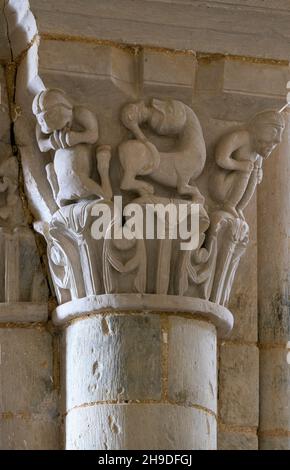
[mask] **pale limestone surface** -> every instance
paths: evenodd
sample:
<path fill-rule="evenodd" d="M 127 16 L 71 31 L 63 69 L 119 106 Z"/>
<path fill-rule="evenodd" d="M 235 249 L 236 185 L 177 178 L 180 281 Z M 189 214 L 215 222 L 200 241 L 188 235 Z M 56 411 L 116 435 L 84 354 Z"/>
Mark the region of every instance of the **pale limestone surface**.
<path fill-rule="evenodd" d="M 11 417 L 10 413 L 9 415 L 0 420 L 1 435 L 0 442 L 0 448 L 4 450 L 58 450 L 60 441 L 59 434 L 59 423 L 55 417 L 51 418 L 43 417 L 33 413 L 29 418 L 21 415 L 19 416 Z"/>
<path fill-rule="evenodd" d="M 32 12 L 38 17 L 38 27 L 41 34 L 46 33 L 52 35 L 59 33 L 84 37 L 122 41 L 134 44 L 153 45 L 178 49 L 189 49 L 212 53 L 226 53 L 258 57 L 264 57 L 289 60 L 289 36 L 287 24 L 289 20 L 290 8 L 287 0 L 272 1 L 254 0 L 242 1 L 238 0 L 224 1 L 215 1 L 211 0 L 206 2 L 193 0 L 186 1 L 174 0 L 139 0 L 132 2 L 128 0 L 122 0 L 122 9 L 118 0 L 98 0 L 97 8 L 94 0 L 81 0 L 72 2 L 68 5 L 65 0 L 51 0 L 45 3 L 41 0 L 30 0 Z M 83 15 L 78 16 L 81 10 Z"/>
<path fill-rule="evenodd" d="M 69 413 L 66 419 L 67 432 L 66 437 L 66 449 L 83 450 L 99 449 L 103 450 L 114 449 L 127 449 L 131 450 L 144 449 L 188 450 L 189 449 L 212 450 L 216 449 L 216 423 L 214 417 L 194 408 L 186 408 L 182 406 L 163 404 L 149 405 L 151 404 L 141 404 L 98 405 L 85 408 L 75 409 Z M 139 422 L 139 432 L 136 432 L 136 422 Z M 71 431 L 77 429 L 76 433 Z"/>
<path fill-rule="evenodd" d="M 10 134 L 9 136 L 10 128 L 9 109 L 7 96 L 5 70 L 4 66 L 0 65 L 0 81 L 1 85 L 0 94 L 0 136 L 1 144 L 10 145 Z"/>
<path fill-rule="evenodd" d="M 1 380 L 0 426 L 0 449 L 53 449 L 59 447 L 57 397 L 57 376 L 54 367 L 52 336 L 43 327 L 9 328 L 0 328 L 1 358 L 0 374 Z"/>
<path fill-rule="evenodd" d="M 289 384 L 289 321 L 289 113 L 286 114 L 287 126 L 282 143 L 273 156 L 273 160 L 269 162 L 265 172 L 265 187 L 260 187 L 258 193 L 258 278 L 259 312 L 260 370 L 260 447 L 266 449 L 288 448 L 288 439 L 290 427 Z"/>
<path fill-rule="evenodd" d="M 40 307 L 39 315 L 42 316 L 43 310 L 47 310 L 46 302 L 47 296 L 47 284 L 40 261 L 34 234 L 28 226 L 28 209 L 21 198 L 20 169 L 16 154 L 13 150 L 10 140 L 11 121 L 10 123 L 7 85 L 4 67 L 0 67 L 1 102 L 0 107 L 0 176 L 1 180 L 0 191 L 0 252 L 1 256 L 0 277 L 0 303 L 10 303 L 10 308 L 14 309 L 12 303 L 27 302 L 39 303 L 43 302 L 44 306 Z M 6 320 L 1 321 L 8 321 L 6 311 Z"/>
<path fill-rule="evenodd" d="M 4 63 L 10 59 L 10 49 L 6 35 L 6 23 L 2 13 L 3 2 L 0 2 L 1 11 L 0 18 L 0 171 L 1 182 L 0 197 L 0 368 L 0 449 L 59 449 L 59 417 L 57 405 L 58 381 L 54 351 L 55 347 L 52 336 L 44 327 L 48 314 L 48 293 L 46 281 L 36 245 L 35 235 L 27 224 L 28 212 L 24 201 L 20 196 L 22 188 L 18 184 L 20 169 L 16 155 L 12 155 L 13 150 L 10 139 L 11 124 L 8 101 Z M 13 87 L 13 79 L 10 75 L 8 82 Z"/>
<path fill-rule="evenodd" d="M 218 432 L 218 449 L 258 449 L 257 420 L 254 427 L 241 426 L 241 406 L 245 408 L 247 413 L 251 412 L 256 417 L 259 413 L 259 388 L 258 384 L 259 358 L 256 347 L 258 336 L 258 323 L 257 262 L 257 207 L 256 196 L 254 196 L 245 212 L 251 231 L 251 238 L 247 250 L 247 254 L 242 258 L 233 288 L 229 306 L 231 311 L 235 313 L 235 323 L 231 334 L 228 338 L 231 354 L 223 354 L 227 344 L 224 340 L 220 346 L 221 353 L 219 384 L 219 409 L 223 406 L 224 413 L 220 418 L 221 428 Z M 238 362 L 246 363 L 246 367 L 233 370 L 233 355 L 236 347 L 238 347 L 239 355 Z M 248 383 L 257 385 L 251 386 L 251 397 L 249 402 L 247 394 L 240 394 L 240 390 L 247 387 Z M 248 356 L 250 344 L 253 355 L 250 362 L 243 359 Z M 232 399 L 232 389 L 237 391 L 238 399 Z M 231 341 L 236 342 L 236 346 L 231 346 Z M 232 412 L 226 412 L 230 407 Z"/>
<path fill-rule="evenodd" d="M 2 12 L 5 4 L 5 0 L 1 0 L 0 3 L 0 63 L 4 63 L 6 61 L 10 59 L 10 50 L 7 33 L 7 23 L 5 17 Z"/>
<path fill-rule="evenodd" d="M 169 319 L 168 352 L 168 395 L 170 400 L 179 402 L 182 401 L 199 405 L 217 413 L 217 381 L 216 347 L 216 336 L 213 334 L 214 328 L 203 322 L 194 322 L 189 319 L 174 317 Z M 197 348 L 202 348 L 203 351 L 199 358 Z"/>
<path fill-rule="evenodd" d="M 66 384 L 66 409 L 70 410 L 74 407 L 93 402 L 119 400 L 123 401 L 127 400 L 153 400 L 160 401 L 162 390 L 162 355 L 161 346 L 162 340 L 161 321 L 159 315 L 123 315 L 108 315 L 92 317 L 88 320 L 82 320 L 67 328 L 62 340 L 63 360 L 65 364 L 65 374 L 63 378 L 70 382 Z"/>
<path fill-rule="evenodd" d="M 52 162 L 45 166 L 52 193 L 49 198 L 61 208 L 52 215 L 50 222 L 36 223 L 35 227 L 45 238 L 48 244 L 48 259 L 59 303 L 77 298 L 104 293 L 147 293 L 184 295 L 188 291 L 194 297 L 209 299 L 223 306 L 228 302 L 233 281 L 239 262 L 248 242 L 248 226 L 244 219 L 243 210 L 247 206 L 263 176 L 262 164 L 280 142 L 285 125 L 283 116 L 277 111 L 265 111 L 257 114 L 244 126 L 222 137 L 215 146 L 214 154 L 216 163 L 209 176 L 211 180 L 206 199 L 195 182 L 204 170 L 206 155 L 206 146 L 198 118 L 191 108 L 177 100 L 161 100 L 153 98 L 149 105 L 143 100 L 123 106 L 121 114 L 121 122 L 133 135 L 133 139 L 123 141 L 118 147 L 118 153 L 123 172 L 122 180 L 111 183 L 109 171 L 112 150 L 105 152 L 92 147 L 98 139 L 98 123 L 92 112 L 84 106 L 74 106 L 64 92 L 51 88 L 37 94 L 33 102 L 33 112 L 37 120 L 36 133 L 39 150 L 44 153 L 52 149 Z M 190 204 L 185 197 L 190 197 L 193 203 L 200 203 L 199 244 L 189 253 L 181 253 L 170 240 L 149 244 L 142 240 L 129 242 L 124 239 L 118 243 L 108 237 L 103 241 L 92 240 L 91 227 L 95 222 L 90 218 L 94 215 L 91 200 L 99 202 L 103 199 L 109 210 L 113 191 L 117 194 L 122 190 L 130 195 L 134 192 L 141 197 L 128 200 L 139 204 L 141 211 L 145 204 L 160 203 L 166 205 L 170 201 L 177 207 L 181 202 Z M 96 183 L 91 166 L 92 152 L 96 152 L 97 168 L 101 184 Z M 115 207 L 105 228 L 108 232 L 117 223 L 117 214 Z M 93 260 L 102 253 L 102 273 L 95 269 Z M 173 142 L 168 151 L 162 151 L 162 145 L 168 135 Z M 156 285 L 147 284 L 147 269 L 150 277 L 156 272 Z M 143 133 L 143 123 L 148 123 L 153 135 Z M 149 175 L 154 185 L 135 177 Z M 79 249 L 79 234 L 86 249 Z M 150 263 L 150 251 L 156 260 L 156 265 Z M 161 149 L 154 139 L 154 134 L 158 135 Z M 156 182 L 164 187 L 160 195 Z M 173 189 L 177 195 L 173 198 L 168 198 Z M 106 148 L 111 150 L 111 144 L 106 143 Z M 165 251 L 169 257 L 167 262 L 164 257 Z M 28 165 L 29 172 L 35 170 Z M 205 209 L 205 201 L 210 209 Z"/>
<path fill-rule="evenodd" d="M 227 336 L 230 332 L 233 326 L 233 318 L 231 313 L 225 307 L 200 299 L 196 299 L 188 297 L 141 294 L 110 294 L 106 295 L 91 296 L 81 299 L 71 301 L 57 307 L 53 315 L 53 320 L 56 325 L 63 325 L 72 320 L 83 317 L 88 312 L 101 312 L 110 309 L 124 311 L 140 311 L 148 313 L 169 312 L 167 313 L 178 312 L 182 312 L 193 317 L 196 316 L 212 323 L 216 326 L 220 337 Z"/>
<path fill-rule="evenodd" d="M 16 302 L 10 303 L 0 302 L 0 323 L 26 323 L 43 322 L 47 321 L 48 315 L 48 307 L 46 303 L 42 302 Z"/>
<path fill-rule="evenodd" d="M 258 437 L 255 431 L 251 432 L 238 432 L 234 430 L 227 432 L 223 430 L 218 430 L 218 450 L 258 450 Z"/>
<path fill-rule="evenodd" d="M 258 391 L 259 387 L 258 348 L 254 346 L 247 346 L 231 344 L 226 344 L 220 348 L 220 390 L 219 413 L 222 423 L 248 428 L 249 427 L 257 427 L 259 418 L 258 411 L 259 396 Z"/>
<path fill-rule="evenodd" d="M 242 257 L 236 276 L 229 305 L 230 310 L 235 313 L 235 322 L 233 330 L 229 339 L 235 341 L 241 342 L 246 341 L 255 344 L 258 338 L 258 300 L 257 285 L 258 281 L 257 276 L 257 198 L 256 194 L 245 211 L 246 219 L 248 220 L 250 228 L 250 240 L 247 248 L 246 255 Z"/>
<path fill-rule="evenodd" d="M 290 440 L 289 436 L 278 435 L 276 436 L 264 436 L 262 435 L 260 439 L 260 445 L 259 449 L 262 450 L 288 450 L 290 447 Z"/>
<path fill-rule="evenodd" d="M 160 99 L 174 98 L 192 106 L 202 125 L 208 156 L 203 176 L 197 184 L 202 193 L 208 196 L 208 177 L 216 143 L 223 135 L 234 130 L 257 112 L 269 108 L 279 108 L 285 103 L 285 87 L 289 74 L 286 63 L 257 63 L 236 59 L 196 60 L 194 54 L 178 55 L 144 49 L 138 54 L 112 47 L 99 45 L 98 41 L 86 42 L 82 36 L 80 42 L 53 37 L 61 28 L 64 34 L 86 36 L 96 40 L 105 38 L 147 44 L 149 39 L 156 45 L 168 47 L 194 48 L 200 51 L 219 52 L 287 59 L 289 55 L 287 32 L 289 4 L 282 0 L 275 3 L 275 13 L 271 1 L 239 2 L 207 2 L 207 8 L 200 2 L 172 2 L 150 1 L 129 3 L 125 2 L 121 11 L 117 2 L 99 2 L 97 10 L 94 2 L 80 1 L 69 4 L 51 1 L 45 4 L 38 0 L 31 0 L 32 13 L 37 12 L 39 33 L 42 37 L 39 53 L 41 81 L 37 69 L 38 52 L 36 41 L 18 67 L 17 88 L 17 100 L 26 114 L 16 122 L 17 140 L 20 147 L 28 196 L 34 215 L 48 222 L 56 208 L 44 169 L 49 159 L 39 153 L 36 144 L 32 139 L 34 124 L 31 113 L 31 103 L 34 96 L 46 86 L 64 88 L 76 103 L 91 107 L 97 116 L 100 127 L 101 143 L 113 144 L 113 163 L 111 173 L 114 185 L 121 177 L 116 149 L 120 142 L 128 138 L 126 130 L 120 126 L 120 109 L 125 104 L 151 95 Z M 250 228 L 251 243 L 243 260 L 233 293 L 231 304 L 236 317 L 236 325 L 232 339 L 240 344 L 222 346 L 220 395 L 223 423 L 233 427 L 223 432 L 220 446 L 226 448 L 257 448 L 256 428 L 258 421 L 257 303 L 262 306 L 260 337 L 267 342 L 286 340 L 284 332 L 288 330 L 288 311 L 284 295 L 285 278 L 282 274 L 283 295 L 273 290 L 273 267 L 280 284 L 280 275 L 288 261 L 287 252 L 283 247 L 282 256 L 273 249 L 273 239 L 283 241 L 276 244 L 284 247 L 286 241 L 284 217 L 280 217 L 274 234 L 259 207 L 262 222 L 258 222 L 259 258 L 259 296 L 257 288 L 256 205 L 254 197 L 245 212 Z M 272 437 L 260 434 L 260 446 L 278 448 L 289 445 L 288 438 L 283 436 L 287 429 L 287 372 L 281 369 L 284 350 L 272 369 L 269 355 L 262 353 L 261 361 L 261 395 L 266 390 L 261 409 L 261 418 Z M 11 43 L 16 56 L 24 50 L 36 32 L 35 24 L 26 2 L 21 2 L 22 7 L 16 15 L 10 15 Z M 95 448 L 113 444 L 115 440 L 96 440 L 90 414 L 96 410 L 76 410 L 68 418 L 68 430 L 73 422 L 81 426 L 89 423 L 90 431 L 81 430 L 80 436 L 69 435 L 68 446 Z M 272 220 L 276 220 L 277 206 L 267 199 L 273 188 L 286 188 L 285 178 L 274 178 L 276 165 L 271 158 L 265 165 L 266 179 L 258 198 L 270 211 Z M 204 421 L 199 421 L 200 441 L 188 440 L 180 430 L 181 439 L 167 440 L 171 446 L 215 446 L 205 438 Z M 268 399 L 274 395 L 281 396 L 284 407 L 276 407 L 275 416 L 281 439 L 274 435 L 277 429 L 270 428 L 268 410 L 278 401 Z M 117 437 L 117 445 L 138 445 L 132 431 L 125 442 L 124 433 Z M 102 422 L 115 433 L 118 429 L 105 413 L 96 411 Z M 80 311 L 71 302 L 66 306 L 65 316 L 76 316 Z M 196 33 L 196 25 L 214 26 L 207 34 Z M 145 22 L 136 24 L 136 17 L 141 7 Z M 178 391 L 183 395 L 198 393 L 192 388 Z M 150 447 L 161 444 L 155 436 L 155 442 L 148 440 Z M 145 422 L 158 420 L 159 411 Z M 281 174 L 288 179 L 288 172 L 282 167 Z M 9 1 L 9 7 L 17 6 L 17 1 Z M 80 7 L 85 13 L 80 19 L 78 14 Z M 266 264 L 270 252 L 274 260 Z M 251 423 L 251 434 L 245 429 Z M 128 431 L 133 422 L 128 418 Z M 268 32 L 275 31 L 275 40 Z M 191 295 L 197 295 L 191 285 Z M 272 309 L 268 316 L 267 309 L 271 304 Z M 245 382 L 250 384 L 249 391 L 245 387 Z M 232 390 L 238 399 L 233 401 Z M 205 369 L 209 365 L 203 357 Z M 7 7 L 7 17 L 12 10 Z M 229 405 L 223 405 L 225 397 Z M 283 196 L 279 201 L 285 205 Z M 276 315 L 270 315 L 274 308 Z"/>
<path fill-rule="evenodd" d="M 252 95 L 253 91 L 253 84 L 249 84 L 249 92 L 247 87 L 243 86 L 242 92 L 244 93 L 243 97 L 244 101 L 243 107 L 237 108 L 231 108 L 228 113 L 232 119 L 234 115 L 236 119 L 248 119 L 250 116 L 249 109 L 257 110 L 257 104 L 256 100 L 254 100 Z M 214 103 L 213 112 L 213 117 L 217 117 L 221 118 L 226 116 L 227 108 L 222 106 L 222 100 L 219 98 L 217 98 Z M 231 99 L 227 104 L 232 106 L 234 102 L 234 98 L 239 94 L 235 92 L 234 80 L 232 85 L 228 81 L 228 87 L 233 86 L 233 91 Z M 265 97 L 261 98 L 260 105 L 271 104 L 273 103 L 273 97 L 269 95 L 269 98 Z M 257 369 L 255 369 L 255 364 L 257 361 L 257 356 L 252 364 L 252 369 L 253 380 L 256 381 L 257 379 Z M 199 95 L 197 101 L 200 109 L 201 103 L 205 104 L 206 101 L 204 95 Z M 278 103 L 282 103 L 282 90 L 281 95 L 277 94 L 276 101 Z M 259 75 L 262 70 L 258 66 L 257 71 Z M 55 81 L 55 84 L 61 85 L 61 79 L 59 82 Z M 255 403 L 254 409 L 257 410 L 257 400 Z M 209 132 L 209 127 L 206 131 L 207 136 Z M 257 393 L 255 388 L 254 394 Z M 156 87 L 156 79 L 154 86 Z M 218 107 L 218 103 L 220 103 L 220 107 Z M 76 45 L 74 49 L 77 49 Z M 64 74 L 61 71 L 60 74 Z M 237 78 L 235 78 L 235 79 L 237 83 Z M 160 90 L 162 87 L 160 84 Z M 134 84 L 134 77 L 133 82 Z"/>
<path fill-rule="evenodd" d="M 207 322 L 163 314 L 147 314 L 143 313 L 117 314 L 112 313 L 85 317 L 66 327 L 62 340 L 62 408 L 66 415 L 66 449 L 134 449 L 138 448 L 163 449 L 203 449 L 214 448 L 216 444 L 216 426 L 215 417 L 217 400 L 216 377 L 216 334 L 214 326 Z M 142 424 L 142 431 L 136 432 L 136 420 Z M 147 427 L 151 431 L 147 435 Z"/>
<path fill-rule="evenodd" d="M 276 431 L 283 435 L 283 431 L 289 431 L 290 422 L 289 411 L 289 389 L 290 371 L 289 362 L 287 362 L 287 356 L 290 350 L 285 348 L 274 348 L 260 350 L 260 365 L 261 381 L 260 385 L 261 389 L 260 404 L 262 412 L 260 416 L 260 430 L 264 433 L 275 434 Z M 275 407 L 268 406 L 275 400 L 277 402 Z"/>

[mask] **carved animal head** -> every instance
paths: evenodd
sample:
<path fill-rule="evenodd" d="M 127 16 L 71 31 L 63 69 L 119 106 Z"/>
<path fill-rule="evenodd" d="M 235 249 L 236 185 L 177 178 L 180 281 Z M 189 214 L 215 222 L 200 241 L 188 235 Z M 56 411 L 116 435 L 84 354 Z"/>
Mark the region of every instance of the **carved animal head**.
<path fill-rule="evenodd" d="M 265 159 L 268 158 L 276 146 L 281 142 L 283 133 L 285 126 L 285 121 L 282 114 L 277 111 L 273 110 L 269 110 L 256 114 L 249 124 L 249 130 L 253 136 L 253 143 L 255 152 L 256 152 Z"/>
<path fill-rule="evenodd" d="M 140 105 L 137 101 L 137 103 L 130 103 L 124 106 L 121 113 L 121 120 L 125 127 L 126 127 L 130 129 L 132 125 L 132 124 L 140 122 L 139 121 L 139 109 Z"/>
<path fill-rule="evenodd" d="M 132 131 L 136 138 L 140 138 L 143 139 L 143 135 L 140 129 L 139 125 L 146 121 L 148 116 L 148 109 L 143 100 L 135 103 L 130 103 L 124 106 L 122 110 L 121 116 L 121 120 L 125 127 Z"/>
<path fill-rule="evenodd" d="M 153 130 L 154 130 L 161 135 L 176 134 L 180 133 L 183 129 L 187 118 L 186 109 L 185 105 L 181 102 L 176 100 L 164 100 L 152 99 L 150 110 L 151 112 L 148 121 Z"/>
<path fill-rule="evenodd" d="M 73 105 L 62 90 L 56 89 L 46 89 L 37 94 L 34 99 L 32 107 L 33 112 L 41 129 L 44 134 L 50 134 L 56 130 L 60 130 L 71 125 L 73 117 Z"/>

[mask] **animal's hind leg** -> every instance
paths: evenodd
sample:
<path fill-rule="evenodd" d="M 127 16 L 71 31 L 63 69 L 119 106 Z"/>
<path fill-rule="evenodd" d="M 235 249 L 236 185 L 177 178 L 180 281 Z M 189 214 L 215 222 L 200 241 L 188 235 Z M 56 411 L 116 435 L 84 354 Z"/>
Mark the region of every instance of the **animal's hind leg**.
<path fill-rule="evenodd" d="M 128 191 L 135 191 L 141 195 L 152 194 L 154 193 L 154 189 L 152 185 L 141 180 L 136 179 L 136 175 L 142 175 L 149 174 L 152 170 L 151 166 L 152 154 L 152 150 L 143 142 L 134 140 L 122 143 L 119 147 L 119 157 L 124 173 L 121 183 L 121 189 Z"/>
<path fill-rule="evenodd" d="M 152 194 L 154 193 L 154 189 L 152 185 L 141 180 L 136 180 L 136 173 L 127 168 L 126 169 L 123 178 L 121 182 L 121 189 L 126 190 L 136 191 L 137 192 L 141 195 Z"/>
<path fill-rule="evenodd" d="M 177 190 L 180 195 L 188 195 L 192 196 L 192 200 L 197 203 L 202 204 L 203 204 L 205 200 L 196 185 L 190 185 L 189 183 L 189 179 L 187 178 L 181 177 L 179 174 L 177 186 Z"/>

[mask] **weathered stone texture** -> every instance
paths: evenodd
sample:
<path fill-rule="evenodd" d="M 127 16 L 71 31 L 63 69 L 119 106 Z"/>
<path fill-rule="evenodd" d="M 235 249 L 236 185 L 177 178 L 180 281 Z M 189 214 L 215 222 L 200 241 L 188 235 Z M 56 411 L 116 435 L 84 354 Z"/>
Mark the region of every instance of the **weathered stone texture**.
<path fill-rule="evenodd" d="M 66 419 L 67 432 L 66 437 L 66 449 L 99 449 L 103 450 L 118 449 L 150 449 L 154 450 L 163 449 L 171 450 L 178 449 L 203 449 L 208 450 L 215 449 L 216 443 L 216 429 L 215 417 L 197 409 L 174 405 L 164 404 L 145 404 L 102 405 L 75 409 L 69 413 Z"/>
<path fill-rule="evenodd" d="M 239 426 L 250 427 L 258 426 L 258 413 L 259 409 L 258 392 L 259 382 L 258 359 L 258 348 L 254 346 L 230 344 L 224 344 L 220 350 L 220 368 L 219 415 L 223 423 Z"/>
<path fill-rule="evenodd" d="M 202 126 L 206 148 L 207 163 L 199 169 L 197 186 L 205 196 L 210 207 L 210 217 L 216 201 L 208 193 L 213 189 L 224 189 L 223 184 L 215 185 L 210 172 L 214 164 L 219 165 L 215 152 L 217 142 L 229 134 L 234 142 L 241 124 L 251 143 L 253 135 L 245 124 L 252 115 L 267 108 L 279 109 L 285 102 L 285 86 L 289 76 L 289 1 L 249 0 L 182 1 L 140 0 L 109 0 L 80 0 L 72 2 L 61 0 L 29 0 L 6 1 L 5 16 L 0 14 L 0 63 L 8 62 L 12 50 L 17 62 L 16 93 L 15 138 L 21 154 L 24 177 L 30 208 L 37 220 L 49 222 L 57 207 L 44 171 L 49 158 L 38 151 L 31 108 L 32 98 L 46 87 L 64 88 L 75 104 L 94 109 L 99 122 L 101 144 L 111 144 L 113 165 L 110 171 L 114 191 L 119 189 L 121 172 L 118 145 L 129 137 L 134 158 L 134 146 L 142 131 L 165 154 L 174 142 L 176 133 L 169 133 L 165 139 L 148 122 L 148 115 L 155 109 L 143 103 L 144 120 L 134 127 L 120 119 L 120 109 L 138 100 L 156 97 L 160 107 L 166 110 L 169 98 L 175 98 L 188 114 L 191 105 Z M 97 315 L 95 311 L 77 312 L 78 303 L 68 320 L 91 312 L 93 316 L 72 321 L 65 328 L 62 340 L 62 411 L 66 413 L 66 447 L 78 449 L 96 448 L 105 449 L 137 448 L 200 449 L 215 448 L 217 403 L 216 336 L 215 327 L 208 322 L 170 315 L 141 313 L 131 308 L 131 313 L 109 313 Z M 289 365 L 286 360 L 287 350 L 281 348 L 289 339 L 288 271 L 289 193 L 288 189 L 289 169 L 285 163 L 289 148 L 289 135 L 264 167 L 265 177 L 261 186 L 245 212 L 250 228 L 250 243 L 237 275 L 230 306 L 235 315 L 235 325 L 231 338 L 220 346 L 219 380 L 219 415 L 221 422 L 219 445 L 220 449 L 254 449 L 258 447 L 256 430 L 259 424 L 260 448 L 289 448 Z M 1 360 L 1 447 L 6 448 L 54 448 L 58 446 L 58 420 L 52 336 L 42 328 L 4 328 L 0 330 Z M 64 267 L 62 253 L 54 248 L 52 258 L 57 263 L 56 281 L 61 284 L 59 274 L 64 272 L 62 301 L 79 296 L 68 294 L 72 285 L 81 291 L 79 274 L 83 271 L 85 287 L 81 296 L 104 293 L 95 287 L 103 283 L 104 272 L 99 262 L 103 256 L 89 249 L 87 269 L 79 266 L 77 278 L 68 277 Z M 3 66 L 1 68 L 0 138 L 5 147 L 10 144 L 10 124 Z M 109 267 L 107 274 L 110 282 L 117 276 L 122 277 L 121 292 L 128 292 L 129 276 L 136 288 L 135 273 L 117 273 Z M 5 304 L 0 309 L 5 322 L 12 312 L 14 321 L 21 321 L 27 309 L 19 314 L 15 305 L 4 311 Z M 190 279 L 189 293 L 199 299 L 200 279 Z M 150 293 L 155 292 L 155 269 L 150 266 L 147 274 Z M 0 291 L 4 292 L 5 269 L 1 266 Z M 28 300 L 30 281 L 26 279 L 22 284 Z M 156 281 L 164 288 L 164 269 Z M 136 168 L 133 183 L 140 184 L 140 174 Z M 20 264 L 21 270 L 34 268 L 30 262 Z M 191 266 L 192 278 L 197 278 L 198 266 Z M 28 321 L 37 319 L 34 306 Z M 115 292 L 108 281 L 104 292 Z M 122 170 L 132 170 L 132 165 L 127 161 Z M 59 138 L 68 137 L 67 129 L 62 130 Z M 259 370 L 258 343 L 262 345 Z M 158 186 L 158 197 L 167 190 Z M 226 190 L 221 207 L 228 202 Z M 99 276 L 90 276 L 95 267 Z M 147 259 L 156 261 L 155 252 Z M 172 185 L 167 196 L 173 198 Z M 41 320 L 45 319 L 46 312 L 41 311 Z M 132 182 L 125 190 L 133 190 Z M 41 289 L 33 289 L 42 297 Z M 0 0 L 1 13 L 5 3 Z"/>
<path fill-rule="evenodd" d="M 217 410 L 217 392 L 216 387 L 217 383 L 216 358 L 216 338 L 214 332 L 214 327 L 204 322 L 194 322 L 190 320 L 182 318 L 170 318 L 169 323 L 168 352 L 168 391 L 169 399 L 186 404 L 190 403 L 202 406 L 216 412 Z"/>
<path fill-rule="evenodd" d="M 277 433 L 277 435 L 269 436 L 261 434 L 259 443 L 260 441 L 259 449 L 262 450 L 288 450 L 290 447 L 290 435 L 286 436 L 281 433 Z"/>
<path fill-rule="evenodd" d="M 68 4 L 65 0 L 51 0 L 44 4 L 42 0 L 30 0 L 32 12 L 36 15 L 39 30 L 43 34 L 53 35 L 60 32 L 64 35 L 72 35 L 82 37 L 123 41 L 128 43 L 152 45 L 177 49 L 190 49 L 211 53 L 215 52 L 282 59 L 289 59 L 289 38 L 287 32 L 287 26 L 289 19 L 289 3 L 284 0 L 275 1 L 275 6 L 272 0 L 237 1 L 214 1 L 210 0 L 206 2 L 186 1 L 171 1 L 153 0 L 149 1 L 139 0 L 122 0 L 122 9 L 118 0 L 98 0 L 97 9 L 95 3 L 90 0 L 82 0 Z M 78 15 L 81 9 L 82 15 Z"/>
<path fill-rule="evenodd" d="M 0 372 L 1 385 L 0 416 L 0 449 L 36 449 L 59 448 L 57 397 L 57 386 L 53 362 L 54 358 L 53 353 L 52 336 L 41 326 L 29 328 L 0 328 L 0 335 L 1 357 Z"/>
<path fill-rule="evenodd" d="M 195 449 L 214 448 L 216 439 L 216 419 L 214 415 L 216 408 L 216 336 L 215 327 L 208 322 L 163 314 L 122 313 L 113 314 L 96 315 L 76 321 L 66 327 L 62 338 L 63 378 L 63 412 L 68 412 L 66 419 L 66 448 L 83 449 L 180 449 Z M 142 425 L 142 432 L 137 432 L 136 423 Z"/>
<path fill-rule="evenodd" d="M 66 328 L 62 343 L 64 356 L 65 370 L 62 375 L 66 382 L 66 409 L 92 402 L 116 400 L 160 400 L 162 392 L 162 354 L 160 317 L 152 315 L 121 315 L 113 315 L 97 316 L 89 319 L 79 321 Z"/>
<path fill-rule="evenodd" d="M 239 432 L 233 431 L 218 430 L 218 450 L 258 450 L 258 435 L 254 432 L 247 432 L 243 431 Z"/>
<path fill-rule="evenodd" d="M 259 428 L 262 433 L 265 431 L 275 432 L 277 430 L 283 430 L 290 433 L 290 399 L 289 394 L 290 372 L 290 366 L 286 359 L 290 351 L 286 349 L 280 348 L 260 349 L 260 365 L 261 389 L 263 392 L 260 396 L 260 405 L 263 411 L 260 417 L 260 426 Z"/>

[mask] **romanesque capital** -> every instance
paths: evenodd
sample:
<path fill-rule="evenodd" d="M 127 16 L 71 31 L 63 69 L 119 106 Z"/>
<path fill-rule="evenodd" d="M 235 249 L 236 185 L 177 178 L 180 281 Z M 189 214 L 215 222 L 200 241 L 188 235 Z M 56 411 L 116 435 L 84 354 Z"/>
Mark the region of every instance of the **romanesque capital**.
<path fill-rule="evenodd" d="M 263 162 L 280 142 L 285 125 L 283 116 L 279 111 L 267 110 L 256 114 L 249 122 L 238 126 L 216 140 L 212 157 L 208 159 L 207 145 L 199 118 L 193 109 L 179 100 L 152 97 L 125 103 L 120 109 L 117 117 L 123 138 L 116 144 L 102 139 L 102 131 L 94 109 L 75 102 L 61 89 L 43 89 L 33 99 L 33 112 L 36 122 L 36 138 L 39 149 L 48 156 L 45 169 L 50 188 L 51 205 L 56 207 L 49 220 L 37 222 L 34 226 L 47 240 L 49 265 L 59 304 L 92 296 L 108 294 L 131 294 L 184 297 L 201 300 L 223 306 L 227 305 L 239 260 L 245 251 L 249 238 L 249 228 L 244 215 L 244 210 L 255 192 L 256 186 L 262 182 Z"/>

